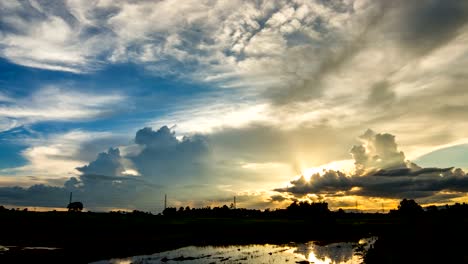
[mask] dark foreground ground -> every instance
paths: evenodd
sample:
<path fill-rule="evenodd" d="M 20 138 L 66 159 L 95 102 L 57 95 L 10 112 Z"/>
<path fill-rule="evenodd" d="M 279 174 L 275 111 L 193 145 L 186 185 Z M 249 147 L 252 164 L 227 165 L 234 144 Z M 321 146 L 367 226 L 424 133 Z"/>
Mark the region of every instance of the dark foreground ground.
<path fill-rule="evenodd" d="M 96 213 L 39 212 L 7 211 L 0 212 L 0 245 L 17 247 L 0 253 L 0 263 L 83 263 L 111 258 L 147 254 L 192 245 L 224 245 L 259 243 L 279 244 L 291 242 L 320 241 L 350 241 L 373 235 L 380 237 L 374 247 L 365 254 L 365 263 L 468 263 L 468 251 L 466 247 L 468 239 L 468 218 L 466 214 L 437 212 L 406 216 L 385 214 L 332 214 L 325 218 L 303 217 L 232 217 L 212 218 L 175 216 L 171 217 L 144 214 Z M 23 249 L 23 247 L 55 247 L 61 249 L 45 250 Z"/>

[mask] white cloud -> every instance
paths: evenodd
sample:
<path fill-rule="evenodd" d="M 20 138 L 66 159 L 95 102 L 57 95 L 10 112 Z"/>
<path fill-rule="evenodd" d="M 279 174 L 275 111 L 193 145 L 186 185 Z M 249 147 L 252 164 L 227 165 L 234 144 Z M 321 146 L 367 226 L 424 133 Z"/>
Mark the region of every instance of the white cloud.
<path fill-rule="evenodd" d="M 98 140 L 102 140 L 114 136 L 110 133 L 106 132 L 91 132 L 78 130 L 74 130 L 63 134 L 51 134 L 44 137 L 26 139 L 22 142 L 30 146 L 20 153 L 27 161 L 26 165 L 19 167 L 1 170 L 0 173 L 9 174 L 14 173 L 15 177 L 26 176 L 31 176 L 50 179 L 57 178 L 55 179 L 66 178 L 80 173 L 74 168 L 85 165 L 88 161 L 80 159 L 80 154 L 81 148 L 85 143 Z M 32 184 L 35 182 L 29 182 Z"/>
<path fill-rule="evenodd" d="M 264 104 L 251 105 L 246 103 L 238 103 L 234 102 L 230 103 L 223 102 L 221 103 L 216 103 L 195 107 L 191 109 L 183 108 L 162 118 L 156 120 L 149 123 L 150 126 L 156 127 L 160 127 L 166 124 L 176 125 L 178 134 L 192 133 L 196 132 L 201 133 L 209 133 L 225 127 L 237 128 L 247 126 L 253 122 L 267 122 L 266 110 L 268 112 L 268 105 Z"/>
<path fill-rule="evenodd" d="M 98 39 L 92 36 L 82 37 L 83 33 L 88 25 L 79 21 L 71 22 L 73 17 L 70 14 L 61 16 L 57 14 L 66 14 L 68 10 L 53 10 L 42 8 L 38 1 L 31 5 L 25 2 L 16 6 L 3 6 L 2 17 L 2 21 L 9 27 L 13 29 L 12 31 L 3 31 L 0 40 L 2 47 L 0 50 L 1 55 L 16 63 L 31 67 L 62 71 L 77 72 L 85 71 L 93 68 L 94 61 L 92 57 L 103 51 L 100 47 L 104 41 L 105 35 L 101 35 Z M 47 6 L 43 2 L 42 5 Z"/>
<path fill-rule="evenodd" d="M 97 94 L 75 91 L 69 88 L 46 87 L 36 91 L 27 97 L 11 99 L 0 105 L 0 116 L 5 123 L 4 130 L 8 130 L 15 126 L 42 121 L 50 121 L 54 120 L 67 121 L 88 120 L 97 118 L 113 112 L 117 109 L 115 106 L 126 98 L 119 94 Z"/>

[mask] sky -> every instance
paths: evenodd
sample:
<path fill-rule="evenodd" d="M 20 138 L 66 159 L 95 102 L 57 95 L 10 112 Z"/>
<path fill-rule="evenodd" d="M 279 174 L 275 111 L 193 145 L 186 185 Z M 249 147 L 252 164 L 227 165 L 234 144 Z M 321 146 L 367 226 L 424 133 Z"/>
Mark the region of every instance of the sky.
<path fill-rule="evenodd" d="M 13 207 L 20 206 L 60 208 L 68 205 L 69 192 L 89 210 L 97 211 L 137 209 L 157 213 L 163 209 L 164 194 L 168 195 L 168 206 L 200 207 L 230 204 L 236 195 L 239 208 L 282 208 L 297 200 L 326 201 L 332 209 L 388 210 L 396 207 L 400 199 L 411 198 L 424 205 L 468 202 L 468 125 L 466 121 L 468 108 L 468 2 L 456 0 L 387 1 L 383 0 L 300 0 L 282 1 L 240 0 L 154 1 L 134 0 L 18 1 L 0 1 L 0 204 Z"/>

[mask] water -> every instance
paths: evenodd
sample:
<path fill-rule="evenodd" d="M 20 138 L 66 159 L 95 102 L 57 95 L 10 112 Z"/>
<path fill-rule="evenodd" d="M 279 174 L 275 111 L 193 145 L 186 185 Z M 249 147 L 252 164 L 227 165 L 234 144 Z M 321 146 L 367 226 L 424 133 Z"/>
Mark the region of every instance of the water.
<path fill-rule="evenodd" d="M 225 264 L 238 263 L 303 263 L 326 264 L 358 264 L 363 262 L 362 257 L 362 250 L 366 250 L 374 244 L 377 239 L 375 236 L 369 238 L 361 239 L 358 243 L 348 242 L 335 243 L 324 245 L 320 245 L 316 242 L 298 243 L 292 243 L 285 245 L 273 245 L 269 244 L 261 245 L 244 245 L 240 246 L 236 245 L 226 246 L 207 246 L 201 247 L 191 246 L 169 251 L 148 255 L 136 256 L 128 258 L 107 260 L 95 262 L 93 264 L 131 264 L 174 263 L 182 263 L 187 264 L 191 263 L 204 264 L 221 263 Z"/>
<path fill-rule="evenodd" d="M 12 249 L 17 250 L 46 250 L 50 251 L 54 250 L 58 250 L 61 248 L 51 247 L 43 247 L 39 246 L 33 247 L 32 246 L 28 247 L 8 246 L 4 246 L 0 245 L 0 254 L 4 252 L 6 252 Z"/>

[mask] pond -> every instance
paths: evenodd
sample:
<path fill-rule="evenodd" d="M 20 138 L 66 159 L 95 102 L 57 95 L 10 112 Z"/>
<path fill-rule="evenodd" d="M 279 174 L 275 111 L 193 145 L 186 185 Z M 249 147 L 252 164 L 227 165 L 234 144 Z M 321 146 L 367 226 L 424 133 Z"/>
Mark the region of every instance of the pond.
<path fill-rule="evenodd" d="M 363 262 L 362 253 L 369 249 L 377 240 L 376 236 L 359 240 L 359 242 L 344 242 L 325 244 L 313 241 L 305 243 L 291 243 L 284 245 L 274 245 L 270 244 L 256 245 L 205 246 L 202 247 L 194 246 L 185 247 L 174 250 L 157 253 L 150 255 L 143 255 L 120 259 L 114 259 L 92 262 L 95 264 L 131 264 L 174 263 L 198 263 L 202 264 L 221 263 L 299 263 L 303 264 L 307 263 L 322 264 L 358 264 Z"/>

